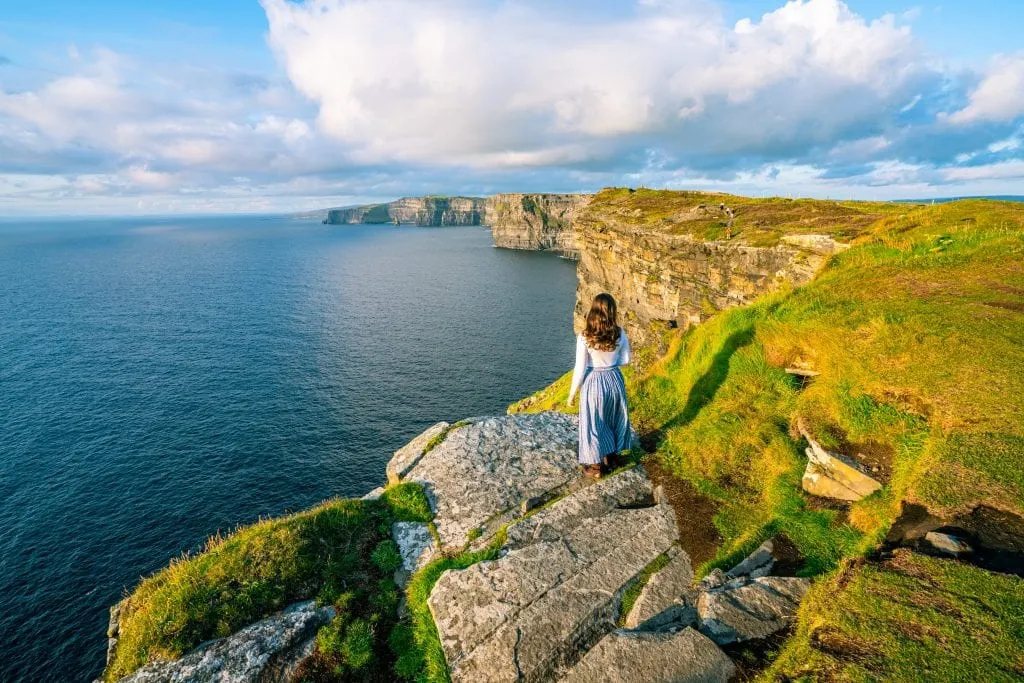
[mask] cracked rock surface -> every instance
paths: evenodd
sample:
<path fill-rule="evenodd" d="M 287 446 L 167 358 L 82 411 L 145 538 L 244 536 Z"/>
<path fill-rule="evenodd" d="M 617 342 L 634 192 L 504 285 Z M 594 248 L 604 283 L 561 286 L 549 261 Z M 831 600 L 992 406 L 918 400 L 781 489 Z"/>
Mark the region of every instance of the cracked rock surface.
<path fill-rule="evenodd" d="M 332 607 L 317 608 L 313 601 L 296 604 L 281 612 L 255 623 L 228 637 L 213 641 L 196 649 L 173 661 L 149 663 L 121 681 L 133 683 L 205 683 L 211 681 L 222 683 L 253 683 L 276 680 L 287 680 L 287 673 L 304 657 L 310 654 L 316 631 L 334 617 L 335 612 Z"/>
<path fill-rule="evenodd" d="M 599 681 L 611 683 L 726 683 L 735 672 L 734 663 L 709 639 L 690 627 L 674 633 L 616 631 L 603 638 L 562 680 L 566 683 L 594 683 Z"/>
<path fill-rule="evenodd" d="M 566 487 L 579 478 L 577 459 L 577 424 L 575 416 L 551 412 L 539 414 L 498 416 L 479 419 L 468 425 L 451 429 L 441 443 L 419 457 L 411 467 L 405 468 L 401 479 L 422 482 L 436 514 L 435 523 L 444 550 L 460 549 L 467 541 L 468 534 L 493 517 L 511 509 L 518 510 L 523 501 L 545 496 Z M 396 463 L 389 466 L 389 473 L 404 469 Z M 402 463 L 408 463 L 409 455 L 402 450 Z"/>
<path fill-rule="evenodd" d="M 676 539 L 675 515 L 667 505 L 654 505 L 649 479 L 638 467 L 584 489 L 536 513 L 510 529 L 506 554 L 496 561 L 477 564 L 465 570 L 445 572 L 434 587 L 429 602 L 454 681 L 553 681 L 615 627 L 623 592 L 649 563 L 672 546 Z"/>

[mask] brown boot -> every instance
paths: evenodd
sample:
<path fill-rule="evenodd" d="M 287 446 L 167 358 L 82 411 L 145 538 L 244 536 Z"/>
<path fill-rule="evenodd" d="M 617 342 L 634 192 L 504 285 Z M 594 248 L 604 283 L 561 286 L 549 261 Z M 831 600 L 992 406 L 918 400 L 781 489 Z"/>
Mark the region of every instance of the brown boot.
<path fill-rule="evenodd" d="M 593 479 L 600 479 L 601 475 L 601 466 L 597 464 L 591 465 L 583 465 L 583 472 L 586 477 Z"/>

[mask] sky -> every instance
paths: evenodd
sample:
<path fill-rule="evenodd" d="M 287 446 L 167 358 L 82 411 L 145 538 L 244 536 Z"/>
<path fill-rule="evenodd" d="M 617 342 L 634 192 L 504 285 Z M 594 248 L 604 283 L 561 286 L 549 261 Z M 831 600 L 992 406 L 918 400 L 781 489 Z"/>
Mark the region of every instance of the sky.
<path fill-rule="evenodd" d="M 762 0 L 179 0 L 35 0 L 29 3 L 0 0 L 0 216 L 303 211 L 421 194 L 489 194 L 505 191 L 589 192 L 607 186 L 721 190 L 740 194 L 875 199 L 1024 194 L 1024 5 L 1014 1 Z"/>

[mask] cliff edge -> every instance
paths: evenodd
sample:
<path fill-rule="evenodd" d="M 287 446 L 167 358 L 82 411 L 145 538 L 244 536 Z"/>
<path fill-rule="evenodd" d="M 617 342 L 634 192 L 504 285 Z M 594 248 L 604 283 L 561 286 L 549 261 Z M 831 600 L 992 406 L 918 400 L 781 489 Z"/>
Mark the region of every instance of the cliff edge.
<path fill-rule="evenodd" d="M 403 198 L 388 203 L 366 205 L 328 210 L 324 223 L 336 225 L 347 224 L 412 224 L 423 227 L 462 226 L 475 226 L 483 224 L 486 207 L 485 199 L 475 197 L 450 197 L 428 196 L 424 197 Z"/>

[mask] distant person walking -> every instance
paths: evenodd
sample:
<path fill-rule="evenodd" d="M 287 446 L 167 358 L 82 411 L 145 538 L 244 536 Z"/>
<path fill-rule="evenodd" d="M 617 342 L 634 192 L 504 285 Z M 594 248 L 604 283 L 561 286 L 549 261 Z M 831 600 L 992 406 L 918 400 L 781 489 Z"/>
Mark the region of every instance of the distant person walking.
<path fill-rule="evenodd" d="M 608 465 L 610 459 L 632 446 L 632 438 L 624 380 L 619 368 L 630 363 L 630 345 L 625 331 L 618 326 L 616 304 L 611 294 L 603 293 L 595 297 L 586 318 L 585 330 L 577 337 L 576 360 L 567 404 L 572 406 L 578 390 L 580 394 L 579 419 L 579 460 L 587 477 L 600 478 L 602 464 Z"/>

